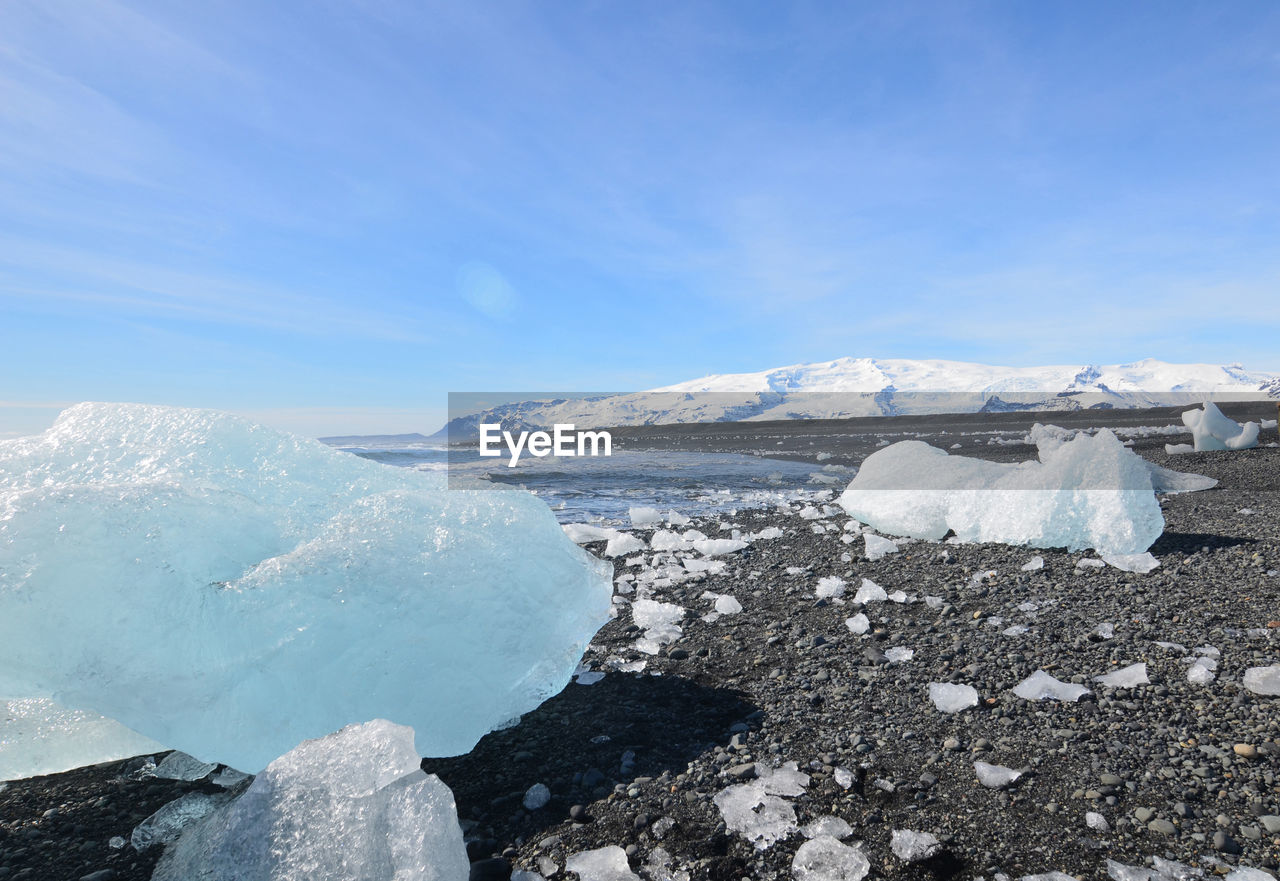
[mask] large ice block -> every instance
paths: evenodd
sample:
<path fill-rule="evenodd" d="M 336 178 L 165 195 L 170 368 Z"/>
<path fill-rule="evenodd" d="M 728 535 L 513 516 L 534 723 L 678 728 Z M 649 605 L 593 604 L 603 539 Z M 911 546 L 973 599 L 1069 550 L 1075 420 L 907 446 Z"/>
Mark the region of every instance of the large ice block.
<path fill-rule="evenodd" d="M 870 454 L 838 502 L 852 516 L 884 533 L 939 540 L 950 530 L 966 542 L 997 542 L 1039 547 L 1094 548 L 1104 553 L 1133 554 L 1144 552 L 1162 533 L 1164 522 L 1147 464 L 1104 428 L 1093 437 L 1082 434 L 1070 440 L 1041 448 L 1039 461 L 1005 464 L 957 456 L 919 441 L 902 441 Z"/>
<path fill-rule="evenodd" d="M 612 570 L 568 540 L 545 504 L 524 491 L 448 491 L 439 475 L 383 465 L 229 415 L 206 411 L 138 405 L 82 404 L 67 410 L 44 435 L 0 442 L 0 699 L 53 698 L 65 707 L 95 711 L 171 748 L 254 772 L 299 742 L 365 719 L 387 718 L 414 726 L 421 749 L 434 756 L 466 752 L 484 734 L 531 709 L 566 686 L 591 636 L 609 617 Z"/>

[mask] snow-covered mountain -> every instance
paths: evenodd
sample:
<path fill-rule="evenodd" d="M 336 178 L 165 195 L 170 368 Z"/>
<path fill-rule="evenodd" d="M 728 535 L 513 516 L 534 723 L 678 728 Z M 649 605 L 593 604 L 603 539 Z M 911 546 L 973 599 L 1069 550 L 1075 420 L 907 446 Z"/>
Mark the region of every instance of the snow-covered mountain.
<path fill-rule="evenodd" d="M 983 411 L 1125 408 L 1194 404 L 1208 398 L 1220 400 L 1280 399 L 1280 375 L 1249 371 L 1238 365 L 1176 364 L 1150 359 L 1122 365 L 1066 365 L 1035 367 L 1005 367 L 941 360 L 842 358 L 831 361 L 782 367 L 756 373 L 713 375 L 644 392 L 506 404 L 484 412 L 455 418 L 438 433 L 454 440 L 474 436 L 480 422 L 501 422 L 505 430 L 545 428 L 556 423 L 574 423 L 578 428 L 669 423 L 847 417 Z"/>

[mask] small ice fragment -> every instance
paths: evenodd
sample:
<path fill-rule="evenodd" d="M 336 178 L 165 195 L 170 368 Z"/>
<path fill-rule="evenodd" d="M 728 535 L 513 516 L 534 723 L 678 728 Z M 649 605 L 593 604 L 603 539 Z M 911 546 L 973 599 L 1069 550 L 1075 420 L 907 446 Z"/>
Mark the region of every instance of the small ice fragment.
<path fill-rule="evenodd" d="M 847 845 L 830 836 L 820 836 L 802 843 L 792 860 L 792 874 L 795 881 L 860 881 L 870 872 L 870 861 L 860 848 Z"/>
<path fill-rule="evenodd" d="M 979 782 L 984 786 L 990 788 L 1002 788 L 1015 781 L 1021 776 L 1021 772 L 1007 767 L 996 765 L 981 761 L 975 761 L 974 766 Z"/>
<path fill-rule="evenodd" d="M 846 627 L 854 634 L 866 634 L 870 628 L 870 623 L 868 617 L 863 613 L 860 612 L 845 620 Z"/>
<path fill-rule="evenodd" d="M 865 554 L 870 561 L 877 561 L 889 554 L 898 552 L 898 545 L 890 540 L 871 533 L 865 533 Z"/>
<path fill-rule="evenodd" d="M 1131 688 L 1149 683 L 1145 662 L 1140 662 L 1103 675 L 1095 676 L 1094 680 L 1105 686 L 1112 688 Z"/>
<path fill-rule="evenodd" d="M 1247 669 L 1243 678 L 1243 685 L 1253 693 L 1266 696 L 1280 696 L 1280 665 L 1273 665 L 1268 667 L 1255 667 Z"/>
<path fill-rule="evenodd" d="M 759 850 L 764 850 L 797 831 L 796 817 L 793 806 L 784 799 L 767 793 L 757 780 L 749 783 L 733 785 L 716 794 L 713 799 L 723 818 L 727 828 L 740 834 L 749 841 Z"/>
<path fill-rule="evenodd" d="M 976 706 L 979 701 L 978 693 L 972 686 L 960 684 L 931 682 L 929 686 L 929 696 L 938 710 L 945 713 L 954 713 L 969 707 Z"/>
<path fill-rule="evenodd" d="M 1026 563 L 1021 566 L 1020 571 L 1028 572 L 1043 569 L 1045 562 L 1042 556 L 1036 555 L 1029 559 Z"/>
<path fill-rule="evenodd" d="M 656 508 L 641 506 L 629 508 L 629 517 L 633 526 L 637 528 L 642 528 L 656 526 L 661 524 L 663 518 L 661 513 Z"/>
<path fill-rule="evenodd" d="M 1148 552 L 1134 554 L 1103 554 L 1102 558 L 1105 563 L 1123 571 L 1141 574 L 1146 574 L 1152 571 L 1160 565 L 1160 561 Z"/>
<path fill-rule="evenodd" d="M 843 789 L 849 789 L 852 785 L 854 781 L 854 776 L 852 772 L 845 768 L 841 767 L 837 767 L 833 773 L 833 777 L 836 783 Z"/>
<path fill-rule="evenodd" d="M 1014 694 L 1026 700 L 1052 699 L 1071 702 L 1076 701 L 1083 695 L 1089 693 L 1089 689 L 1084 686 L 1061 682 L 1043 670 L 1038 670 L 1013 688 Z"/>
<path fill-rule="evenodd" d="M 1275 876 L 1263 870 L 1251 867 L 1244 866 L 1240 866 L 1231 871 L 1225 876 L 1224 881 L 1275 881 Z"/>
<path fill-rule="evenodd" d="M 887 594 L 886 599 L 895 603 L 904 604 L 908 602 L 910 598 L 903 590 L 898 589 Z"/>
<path fill-rule="evenodd" d="M 680 513 L 674 510 L 669 510 L 666 515 L 667 522 L 672 526 L 685 526 L 692 522 L 691 518 Z"/>
<path fill-rule="evenodd" d="M 913 862 L 929 858 L 936 854 L 940 846 L 938 839 L 932 834 L 927 832 L 910 830 L 893 830 L 891 834 L 891 849 L 897 857 L 905 862 Z"/>
<path fill-rule="evenodd" d="M 216 763 L 205 763 L 181 751 L 176 751 L 168 755 L 149 775 L 157 778 L 192 782 L 202 780 L 216 769 Z"/>
<path fill-rule="evenodd" d="M 571 523 L 562 525 L 563 532 L 575 544 L 585 544 L 600 541 L 607 541 L 622 535 L 620 531 L 612 528 L 595 526 L 589 524 Z"/>
<path fill-rule="evenodd" d="M 1189 667 L 1187 671 L 1187 679 L 1190 683 L 1198 685 L 1207 685 L 1216 679 L 1216 674 L 1208 663 L 1214 663 L 1212 659 L 1204 658 L 1197 658 Z"/>
<path fill-rule="evenodd" d="M 1166 443 L 1164 448 L 1167 455 L 1174 455 L 1185 454 L 1195 452 L 1195 447 L 1191 444 L 1172 444 Z"/>
<path fill-rule="evenodd" d="M 581 881 L 641 881 L 640 877 L 631 871 L 625 851 L 617 845 L 611 845 L 592 850 L 576 853 L 569 856 L 565 865 L 565 871 L 576 873 Z"/>
<path fill-rule="evenodd" d="M 1069 875 L 1057 870 L 1049 872 L 1022 876 L 1018 881 L 1080 881 L 1075 876 Z"/>
<path fill-rule="evenodd" d="M 158 844 L 168 844 L 176 841 L 186 827 L 207 816 L 233 797 L 228 793 L 207 794 L 200 792 L 192 792 L 167 803 L 144 820 L 132 831 L 130 842 L 135 850 L 142 851 Z"/>
<path fill-rule="evenodd" d="M 1134 866 L 1107 859 L 1106 864 L 1108 876 L 1112 881 L 1168 881 L 1168 879 L 1162 879 L 1154 872 L 1146 867 Z"/>
<path fill-rule="evenodd" d="M 887 594 L 883 587 L 873 582 L 869 579 L 863 578 L 860 586 L 854 597 L 854 602 L 861 604 L 866 604 L 872 602 L 887 600 Z"/>
<path fill-rule="evenodd" d="M 1029 629 L 1027 625 L 1017 624 L 1009 627 L 1002 631 L 1003 635 L 1010 636 L 1017 636 L 1026 633 Z"/>
<path fill-rule="evenodd" d="M 692 548 L 706 557 L 713 557 L 737 552 L 747 547 L 749 542 L 738 539 L 707 539 L 703 540 L 695 540 Z"/>
<path fill-rule="evenodd" d="M 804 837 L 811 839 L 823 835 L 839 839 L 845 838 L 854 833 L 849 823 L 840 817 L 830 816 L 823 816 L 802 827 L 801 831 Z"/>
<path fill-rule="evenodd" d="M 645 550 L 647 546 L 643 539 L 631 534 L 621 534 L 613 538 L 609 539 L 604 550 L 604 556 L 611 558 L 632 554 Z"/>
<path fill-rule="evenodd" d="M 1185 645 L 1179 643 L 1166 641 L 1156 641 L 1156 645 L 1161 648 L 1179 652 L 1184 654 L 1187 650 Z"/>
<path fill-rule="evenodd" d="M 1108 640 L 1114 638 L 1115 632 L 1115 627 L 1113 623 L 1109 622 L 1102 622 L 1096 626 L 1092 633 L 1104 640 Z"/>
<path fill-rule="evenodd" d="M 816 595 L 819 599 L 839 597 L 843 596 L 845 592 L 846 582 L 841 578 L 837 576 L 828 576 L 820 579 L 816 589 Z"/>
<path fill-rule="evenodd" d="M 715 602 L 715 610 L 722 615 L 728 615 L 740 613 L 743 609 L 742 605 L 735 597 L 724 595 L 717 598 Z"/>
<path fill-rule="evenodd" d="M 943 597 L 928 595 L 924 597 L 925 605 L 929 608 L 934 610 L 941 609 L 944 604 Z"/>
<path fill-rule="evenodd" d="M 788 576 L 796 576 L 804 574 L 808 571 L 808 567 L 788 566 L 785 571 Z"/>
<path fill-rule="evenodd" d="M 1096 831 L 1105 832 L 1110 831 L 1110 826 L 1107 820 L 1101 813 L 1095 812 L 1085 812 L 1085 823 L 1087 827 Z"/>
<path fill-rule="evenodd" d="M 108 847 L 113 850 L 119 850 L 123 849 L 127 842 L 122 836 L 112 836 L 108 842 Z"/>
<path fill-rule="evenodd" d="M 885 656 L 890 664 L 895 664 L 905 662 L 911 660 L 914 655 L 914 650 L 906 647 L 896 646 L 886 650 Z"/>
<path fill-rule="evenodd" d="M 227 789 L 231 789 L 236 787 L 250 778 L 250 775 L 229 767 L 224 767 L 223 770 L 214 775 L 211 780 L 212 783 Z"/>
<path fill-rule="evenodd" d="M 551 794 L 547 786 L 541 783 L 534 783 L 526 792 L 523 798 L 522 803 L 525 809 L 531 811 L 537 810 L 545 806 L 550 800 Z"/>
<path fill-rule="evenodd" d="M 1153 856 L 1152 861 L 1155 872 L 1161 881 L 1192 881 L 1192 879 L 1205 877 L 1203 870 L 1189 865 L 1157 856 Z"/>
<path fill-rule="evenodd" d="M 1088 568 L 1104 568 L 1106 564 L 1103 559 L 1093 558 L 1085 558 L 1077 561 L 1076 563 L 1076 567 L 1081 569 Z"/>
<path fill-rule="evenodd" d="M 798 796 L 802 794 L 810 781 L 809 775 L 798 770 L 798 764 L 794 761 L 790 761 L 775 769 L 761 763 L 756 763 L 757 778 L 755 782 L 762 787 L 764 791 L 772 795 L 789 796 Z"/>
<path fill-rule="evenodd" d="M 605 678 L 605 673 L 598 671 L 585 671 L 577 674 L 574 678 L 577 684 L 585 686 L 596 684 Z"/>

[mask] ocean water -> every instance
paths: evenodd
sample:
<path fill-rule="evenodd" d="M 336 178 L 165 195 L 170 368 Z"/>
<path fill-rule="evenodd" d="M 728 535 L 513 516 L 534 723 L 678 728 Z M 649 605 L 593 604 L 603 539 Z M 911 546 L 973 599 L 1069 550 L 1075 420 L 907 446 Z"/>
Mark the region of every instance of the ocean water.
<path fill-rule="evenodd" d="M 343 446 L 338 449 L 391 466 L 449 473 L 450 486 L 520 487 L 544 499 L 561 523 L 577 522 L 627 525 L 629 507 L 648 506 L 693 516 L 733 512 L 740 509 L 776 506 L 786 501 L 826 499 L 846 486 L 854 474 L 853 469 L 751 455 L 673 451 L 639 451 L 617 450 L 609 457 L 560 458 L 523 456 L 515 468 L 508 468 L 505 459 L 481 458 L 476 451 L 450 451 L 444 446 L 416 445 L 408 446 Z"/>

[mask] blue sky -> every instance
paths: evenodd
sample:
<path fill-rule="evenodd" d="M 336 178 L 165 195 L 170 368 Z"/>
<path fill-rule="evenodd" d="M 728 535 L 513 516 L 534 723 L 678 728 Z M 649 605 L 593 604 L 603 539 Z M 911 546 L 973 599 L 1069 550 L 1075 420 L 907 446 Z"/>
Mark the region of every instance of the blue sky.
<path fill-rule="evenodd" d="M 126 400 L 235 409 L 305 433 L 435 430 L 451 389 L 640 389 L 705 375 L 847 356 L 946 358 L 1018 365 L 1163 359 L 1280 367 L 1280 9 L 1274 3 L 1010 3 L 228 2 L 214 3 L 9 0 L 0 5 L 0 435 L 44 427 L 62 402 Z"/>

